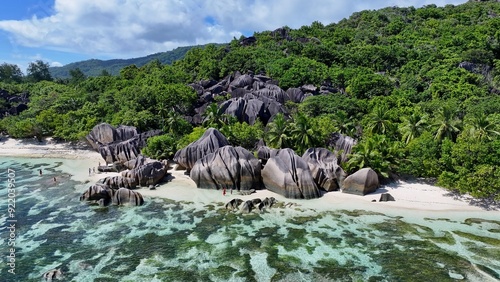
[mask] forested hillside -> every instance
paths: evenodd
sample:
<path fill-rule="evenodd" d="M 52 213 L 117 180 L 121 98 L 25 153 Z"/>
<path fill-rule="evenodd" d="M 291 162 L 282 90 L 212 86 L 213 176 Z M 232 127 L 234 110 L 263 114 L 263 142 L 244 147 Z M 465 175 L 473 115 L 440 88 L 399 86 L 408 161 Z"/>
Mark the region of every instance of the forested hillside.
<path fill-rule="evenodd" d="M 178 47 L 171 51 L 157 53 L 142 57 L 127 59 L 100 60 L 94 59 L 71 63 L 61 67 L 50 67 L 49 70 L 53 78 L 58 79 L 65 79 L 71 77 L 70 70 L 78 69 L 86 76 L 98 76 L 103 74 L 118 75 L 121 69 L 129 65 L 135 65 L 139 67 L 143 66 L 152 61 L 157 60 L 163 64 L 171 64 L 175 61 L 181 59 L 191 49 L 197 47 L 204 47 L 202 46 L 188 46 L 184 47 Z"/>
<path fill-rule="evenodd" d="M 500 3 L 496 1 L 472 1 L 458 6 L 411 8 L 391 7 L 379 10 L 355 13 L 348 18 L 325 26 L 318 22 L 297 29 L 283 28 L 255 33 L 253 37 L 239 39 L 222 46 L 214 45 L 189 50 L 184 58 L 169 65 L 155 60 L 141 67 L 131 65 L 123 68 L 117 76 L 86 77 L 74 70 L 69 79 L 56 82 L 38 72 L 44 69 L 41 61 L 26 77 L 5 74 L 16 73 L 7 63 L 1 66 L 1 91 L 0 110 L 12 113 L 0 120 L 0 130 L 16 138 L 48 135 L 67 140 L 81 139 L 99 122 L 132 125 L 142 130 L 161 129 L 167 134 L 152 139 L 144 153 L 157 157 L 170 157 L 178 149 L 199 137 L 207 127 L 215 127 L 221 130 L 233 144 L 251 148 L 262 137 L 270 148 L 290 147 L 300 154 L 310 147 L 328 147 L 333 132 L 339 132 L 357 139 L 357 143 L 343 168 L 349 172 L 364 167 L 372 167 L 382 179 L 406 175 L 437 179 L 439 185 L 484 198 L 500 197 L 500 30 Z M 302 91 L 305 99 L 291 99 L 289 95 L 279 101 L 284 110 L 268 119 L 248 123 L 227 115 L 221 105 L 229 99 L 237 100 L 242 97 L 241 91 L 232 91 L 238 73 L 271 78 L 266 84 L 276 84 L 273 91 Z M 27 109 L 11 110 L 26 102 Z"/>

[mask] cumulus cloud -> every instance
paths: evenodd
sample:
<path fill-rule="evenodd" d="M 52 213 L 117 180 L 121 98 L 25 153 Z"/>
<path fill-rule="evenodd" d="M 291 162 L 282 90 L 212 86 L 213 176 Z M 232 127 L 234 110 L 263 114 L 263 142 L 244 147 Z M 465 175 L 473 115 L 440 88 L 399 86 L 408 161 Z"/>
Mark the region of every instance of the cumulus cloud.
<path fill-rule="evenodd" d="M 434 3 L 438 5 L 459 4 L 467 1 L 447 0 L 409 0 L 385 1 L 379 0 L 369 1 L 343 0 L 334 2 L 330 0 L 274 0 L 244 0 L 240 1 L 226 0 L 167 0 L 56 0 L 54 6 L 45 8 L 46 16 L 33 16 L 30 20 L 8 21 L 0 21 L 0 30 L 8 31 L 17 44 L 30 47 L 43 47 L 55 50 L 94 55 L 109 55 L 117 57 L 129 57 L 170 50 L 176 47 L 214 42 L 228 42 L 233 38 L 256 31 L 273 30 L 284 25 L 295 28 L 317 21 L 327 24 L 349 17 L 353 12 L 365 9 L 377 9 L 389 6 L 420 6 Z"/>

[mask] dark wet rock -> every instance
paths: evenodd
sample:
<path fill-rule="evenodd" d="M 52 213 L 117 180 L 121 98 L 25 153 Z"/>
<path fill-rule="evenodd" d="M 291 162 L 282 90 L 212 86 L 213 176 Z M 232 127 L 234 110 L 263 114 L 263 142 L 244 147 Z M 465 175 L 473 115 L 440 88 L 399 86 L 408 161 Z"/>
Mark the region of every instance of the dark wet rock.
<path fill-rule="evenodd" d="M 214 152 L 218 149 L 227 145 L 229 145 L 229 143 L 224 135 L 217 130 L 213 128 L 209 128 L 197 141 L 193 142 L 186 147 L 176 152 L 173 159 L 174 161 L 184 167 L 188 170 L 191 170 L 197 161 L 205 156 Z"/>
<path fill-rule="evenodd" d="M 229 201 L 229 202 L 225 204 L 225 209 L 236 210 L 238 210 L 240 206 L 244 201 L 238 198 L 236 198 Z"/>
<path fill-rule="evenodd" d="M 243 87 L 251 86 L 253 83 L 253 78 L 251 75 L 247 74 L 243 74 L 235 78 L 229 85 L 229 89 L 230 93 L 233 89 L 240 88 L 245 88 Z"/>
<path fill-rule="evenodd" d="M 344 180 L 342 192 L 345 193 L 360 195 L 365 195 L 376 191 L 379 186 L 379 182 L 378 177 L 376 173 L 373 169 L 369 168 L 363 168 L 350 175 Z"/>
<path fill-rule="evenodd" d="M 113 190 L 112 200 L 112 204 L 115 205 L 126 205 L 139 206 L 144 204 L 144 200 L 142 196 L 139 192 L 130 190 L 130 189 L 125 188 L 121 188 L 117 190 Z"/>
<path fill-rule="evenodd" d="M 323 148 L 310 148 L 304 153 L 302 157 L 308 164 L 315 182 L 318 186 L 328 192 L 337 190 L 341 188 L 343 181 L 345 177 L 345 173 L 343 169 L 338 165 L 337 160 L 337 155 L 327 149 Z"/>
<path fill-rule="evenodd" d="M 107 191 L 111 188 L 103 184 L 97 183 L 93 185 L 92 185 L 84 191 L 81 195 L 79 199 L 81 201 L 98 201 L 102 199 L 108 198 L 109 200 L 110 196 L 109 191 Z"/>
<path fill-rule="evenodd" d="M 283 149 L 278 151 L 269 158 L 262 172 L 262 176 L 265 187 L 269 190 L 279 194 L 287 198 L 298 199 L 311 199 L 320 197 L 320 193 L 309 168 L 308 164 L 302 158 L 295 154 L 293 150 L 289 149 Z"/>
<path fill-rule="evenodd" d="M 275 198 L 273 197 L 267 197 L 259 203 L 258 207 L 260 211 L 262 211 L 267 208 L 270 208 L 277 202 Z"/>
<path fill-rule="evenodd" d="M 381 194 L 379 201 L 380 202 L 395 201 L 395 199 L 391 194 L 387 193 L 382 193 L 384 194 Z"/>
<path fill-rule="evenodd" d="M 46 272 L 42 275 L 42 278 L 46 281 L 51 281 L 60 280 L 64 278 L 63 273 L 60 268 L 56 269 L 53 269 Z"/>
<path fill-rule="evenodd" d="M 251 152 L 241 147 L 224 146 L 198 160 L 193 167 L 190 173 L 190 177 L 196 184 L 198 188 L 217 189 L 233 189 L 237 191 L 242 191 L 254 189 L 260 189 L 262 185 L 261 176 L 261 165 L 257 158 L 255 158 Z"/>
<path fill-rule="evenodd" d="M 254 208 L 253 202 L 250 200 L 248 200 L 244 202 L 241 207 L 241 212 L 244 213 L 250 213 Z"/>

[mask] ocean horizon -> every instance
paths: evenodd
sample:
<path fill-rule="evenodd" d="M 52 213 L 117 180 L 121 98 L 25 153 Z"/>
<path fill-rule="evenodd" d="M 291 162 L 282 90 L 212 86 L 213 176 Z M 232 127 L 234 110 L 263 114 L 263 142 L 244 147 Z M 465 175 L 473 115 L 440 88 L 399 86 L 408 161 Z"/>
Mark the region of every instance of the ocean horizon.
<path fill-rule="evenodd" d="M 2 281 L 43 281 L 42 275 L 53 269 L 61 269 L 63 276 L 62 281 L 341 281 L 500 281 L 500 220 L 494 218 L 496 212 L 486 218 L 468 217 L 466 213 L 451 213 L 436 212 L 436 216 L 423 216 L 417 211 L 398 215 L 362 210 L 333 209 L 324 211 L 279 204 L 260 213 L 243 214 L 226 210 L 222 202 L 208 204 L 147 197 L 143 206 L 115 206 L 101 207 L 78 201 L 81 192 L 92 183 L 76 182 L 66 170 L 71 164 L 72 160 L 39 158 L 2 157 L 0 162 L 1 234 L 2 258 L 1 272 Z M 87 170 L 87 167 L 72 167 L 76 169 Z"/>

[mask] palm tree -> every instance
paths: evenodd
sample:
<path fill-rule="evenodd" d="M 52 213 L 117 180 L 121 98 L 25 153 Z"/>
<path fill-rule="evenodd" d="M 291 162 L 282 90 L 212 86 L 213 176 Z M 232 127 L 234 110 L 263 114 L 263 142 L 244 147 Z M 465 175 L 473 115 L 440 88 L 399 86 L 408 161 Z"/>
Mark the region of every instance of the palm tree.
<path fill-rule="evenodd" d="M 211 103 L 205 110 L 203 114 L 203 126 L 208 127 L 213 127 L 219 129 L 221 128 L 224 123 L 224 118 L 217 104 L 215 103 Z"/>
<path fill-rule="evenodd" d="M 448 138 L 451 140 L 455 140 L 457 135 L 461 131 L 462 121 L 456 117 L 455 112 L 453 112 L 451 108 L 446 106 L 440 109 L 434 123 L 432 126 L 435 131 L 435 139 L 439 141 L 443 140 L 444 138 Z"/>
<path fill-rule="evenodd" d="M 415 138 L 419 136 L 422 132 L 427 121 L 428 116 L 419 112 L 413 112 L 410 116 L 406 116 L 401 118 L 402 122 L 399 129 L 402 135 L 403 141 L 407 144 Z"/>
<path fill-rule="evenodd" d="M 498 125 L 494 123 L 489 120 L 487 114 L 481 113 L 472 118 L 470 121 L 470 125 L 469 134 L 474 138 L 480 141 L 491 140 L 494 135 L 500 135 L 499 128 L 498 130 Z"/>
<path fill-rule="evenodd" d="M 356 129 L 354 123 L 349 117 L 345 111 L 338 111 L 335 115 L 333 122 L 336 127 L 338 128 L 338 132 L 342 134 L 352 136 Z"/>
<path fill-rule="evenodd" d="M 268 129 L 267 134 L 267 144 L 272 147 L 280 149 L 285 147 L 288 143 L 289 136 L 287 135 L 289 130 L 287 122 L 283 114 L 279 112 L 274 118 L 272 122 L 267 125 Z"/>
<path fill-rule="evenodd" d="M 317 139 L 318 134 L 314 131 L 314 129 L 309 120 L 305 115 L 301 113 L 297 113 L 295 117 L 294 116 L 294 121 L 291 125 L 291 136 L 295 143 L 295 147 L 299 152 L 303 152 L 309 148 L 316 146 L 318 142 Z"/>
<path fill-rule="evenodd" d="M 385 134 L 392 130 L 393 125 L 388 116 L 388 110 L 387 106 L 383 105 L 384 106 L 376 106 L 373 110 L 368 116 L 369 118 L 368 127 L 369 131 L 373 134 Z"/>

